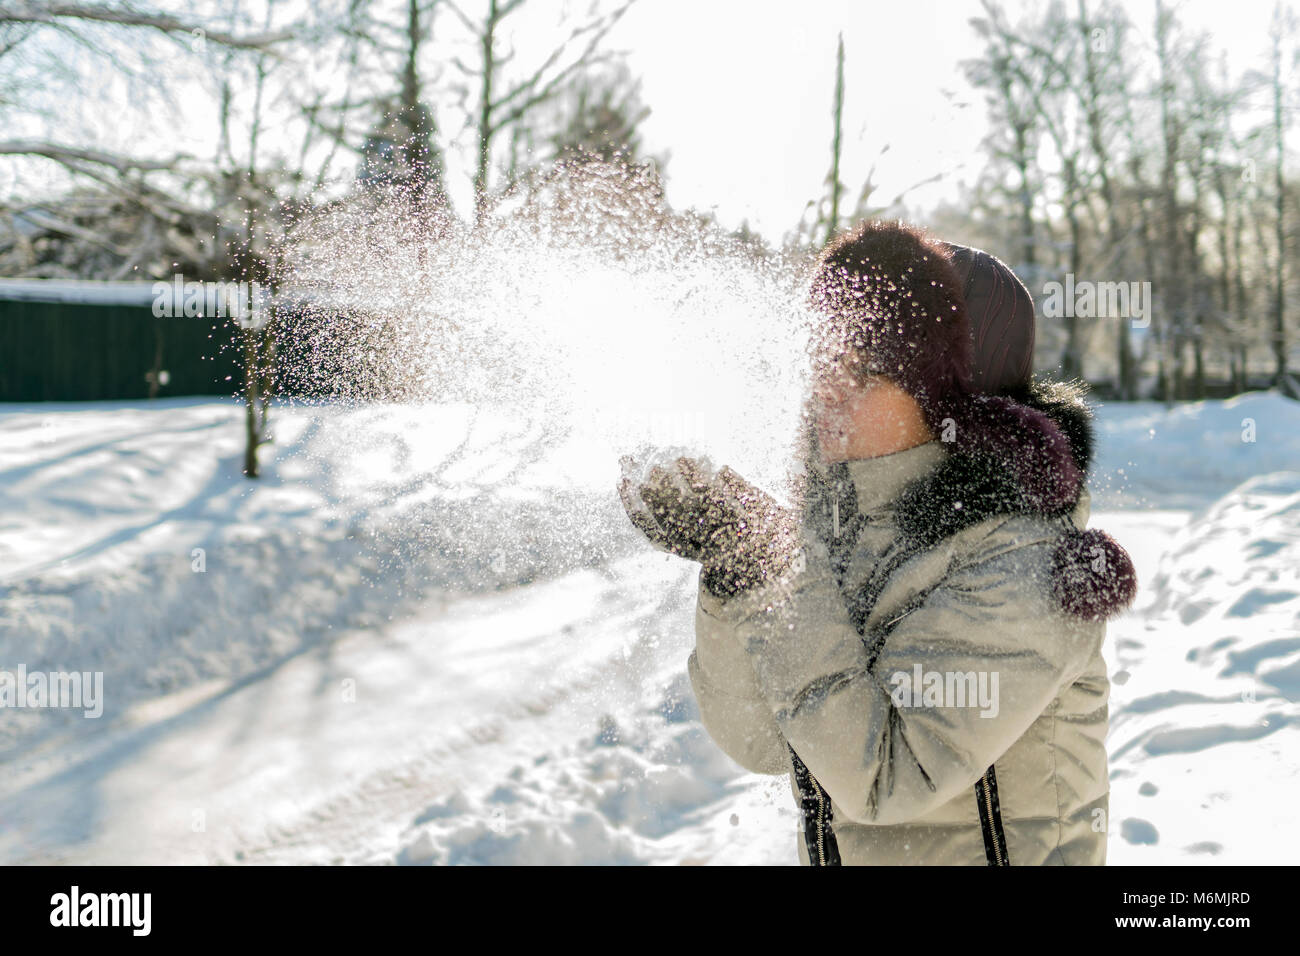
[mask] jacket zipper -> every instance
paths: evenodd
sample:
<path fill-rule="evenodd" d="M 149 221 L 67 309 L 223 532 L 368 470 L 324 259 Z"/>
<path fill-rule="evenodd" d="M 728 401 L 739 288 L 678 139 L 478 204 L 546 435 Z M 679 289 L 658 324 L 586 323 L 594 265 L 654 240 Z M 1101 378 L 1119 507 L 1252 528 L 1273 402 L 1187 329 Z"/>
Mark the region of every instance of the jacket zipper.
<path fill-rule="evenodd" d="M 837 843 L 831 824 L 832 813 L 829 796 L 817 781 L 792 748 L 788 748 L 791 756 L 804 824 L 804 839 L 811 866 L 841 866 Z"/>
<path fill-rule="evenodd" d="M 985 773 L 976 784 L 976 795 L 980 805 L 980 817 L 988 866 L 1008 866 L 1004 835 L 1001 822 L 1000 810 L 996 796 L 996 781 L 994 775 L 994 767 L 990 766 Z"/>
<path fill-rule="evenodd" d="M 814 785 L 818 803 L 816 828 L 817 836 L 818 865 L 826 866 L 825 849 L 825 802 L 824 793 L 820 785 Z"/>

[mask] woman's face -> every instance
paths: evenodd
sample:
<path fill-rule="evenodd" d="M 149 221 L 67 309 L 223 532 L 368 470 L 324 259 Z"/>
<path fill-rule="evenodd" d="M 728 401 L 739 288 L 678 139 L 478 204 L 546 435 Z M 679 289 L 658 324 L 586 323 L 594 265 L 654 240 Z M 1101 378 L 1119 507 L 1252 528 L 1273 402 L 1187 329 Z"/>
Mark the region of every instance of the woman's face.
<path fill-rule="evenodd" d="M 813 399 L 811 412 L 821 451 L 828 462 L 843 460 L 847 456 L 856 430 L 865 422 L 871 421 L 876 397 L 891 384 L 883 376 L 867 374 L 849 355 L 839 359 L 820 363 L 815 371 L 812 391 Z"/>

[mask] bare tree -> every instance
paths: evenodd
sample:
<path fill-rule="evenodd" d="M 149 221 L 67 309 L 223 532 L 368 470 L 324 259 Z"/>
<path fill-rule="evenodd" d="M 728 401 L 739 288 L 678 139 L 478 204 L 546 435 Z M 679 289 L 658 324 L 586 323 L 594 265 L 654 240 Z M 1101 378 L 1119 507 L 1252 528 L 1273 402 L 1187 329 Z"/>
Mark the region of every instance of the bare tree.
<path fill-rule="evenodd" d="M 1017 213 L 1018 232 L 1014 241 L 1014 264 L 1032 284 L 1039 280 L 1035 207 L 1040 182 L 1035 174 L 1039 145 L 1034 106 L 1015 78 L 1015 53 L 1006 46 L 1005 32 L 997 29 L 994 19 L 990 17 L 972 19 L 971 25 L 986 44 L 983 56 L 964 64 L 967 75 L 975 87 L 988 90 L 988 105 L 993 132 L 985 143 L 996 161 L 1008 163 L 1014 171 L 1013 197 Z M 999 14 L 998 8 L 990 8 L 990 14 Z"/>
<path fill-rule="evenodd" d="M 1130 95 L 1123 46 L 1127 23 L 1121 12 L 1109 10 L 1095 20 L 1089 13 L 1086 0 L 1078 0 L 1077 23 L 1081 38 L 1084 62 L 1083 83 L 1078 87 L 1102 202 L 1106 216 L 1106 241 L 1110 248 L 1107 270 L 1125 259 L 1131 231 L 1122 224 L 1114 180 L 1114 162 L 1106 133 L 1106 105 L 1108 100 L 1126 100 Z M 1128 317 L 1118 317 L 1116 342 L 1117 389 L 1120 399 L 1131 400 L 1137 396 L 1136 366 L 1133 359 Z M 1106 65 L 1101 62 L 1104 52 Z"/>
<path fill-rule="evenodd" d="M 919 187 L 940 180 L 943 174 L 933 175 L 903 188 L 889 202 L 882 204 L 873 200 L 879 186 L 875 180 L 878 162 L 890 149 L 889 143 L 883 144 L 874 158 L 851 206 L 847 205 L 845 198 L 847 187 L 843 180 L 843 140 L 845 93 L 845 50 L 842 32 L 837 39 L 835 80 L 831 111 L 832 126 L 830 167 L 820 197 L 808 202 L 801 220 L 793 232 L 786 237 L 787 249 L 819 247 L 829 242 L 840 229 L 845 221 L 853 222 L 876 217 L 901 206 L 906 196 Z"/>
<path fill-rule="evenodd" d="M 100 42 L 105 30 L 162 36 L 179 43 L 184 55 L 218 57 L 223 66 L 219 92 L 219 128 L 214 156 L 203 158 L 188 154 L 144 158 L 104 148 L 72 146 L 41 138 L 0 142 L 0 155 L 51 163 L 67 173 L 71 185 L 65 194 L 32 201 L 11 214 L 12 234 L 25 236 L 7 247 L 0 241 L 0 258 L 24 274 L 116 278 L 137 274 L 159 277 L 179 272 L 197 280 L 237 278 L 274 290 L 275 263 L 267 258 L 268 238 L 280 229 L 284 212 L 313 185 L 283 152 L 269 154 L 263 144 L 274 93 L 281 95 L 298 81 L 288 53 L 302 50 L 300 32 L 319 41 L 319 30 L 307 31 L 295 20 L 278 29 L 287 5 L 277 0 L 265 0 L 262 23 L 250 27 L 246 15 L 230 16 L 247 27 L 242 33 L 209 21 L 144 12 L 124 4 L 99 5 L 0 1 L 0 31 L 53 31 L 105 56 L 115 70 L 127 71 Z M 243 357 L 247 436 L 244 470 L 252 478 L 258 474 L 256 449 L 266 441 L 275 354 L 274 326 L 237 321 L 248 316 L 227 316 L 234 345 Z M 237 92 L 230 76 L 239 69 L 246 81 Z M 150 394 L 157 394 L 158 372 L 156 360 Z M 310 147 L 308 126 L 299 160 Z"/>
<path fill-rule="evenodd" d="M 457 56 L 451 63 L 469 83 L 463 90 L 475 136 L 474 198 L 476 221 L 481 221 L 488 207 L 494 143 L 499 134 L 524 122 L 531 111 L 555 97 L 576 73 L 610 61 L 614 55 L 601 48 L 605 37 L 636 0 L 625 0 L 607 13 L 594 15 L 570 29 L 566 37 L 520 79 L 511 79 L 506 69 L 516 52 L 503 53 L 499 48 L 506 20 L 525 6 L 526 0 L 487 0 L 486 12 L 478 20 L 465 13 L 457 3 L 447 0 L 447 6 L 474 38 L 479 57 L 476 65 L 469 65 Z"/>
<path fill-rule="evenodd" d="M 1270 86 L 1273 116 L 1272 128 L 1274 153 L 1275 209 L 1274 236 L 1276 255 L 1274 270 L 1273 347 L 1275 362 L 1274 385 L 1292 397 L 1300 398 L 1287 370 L 1287 341 L 1285 317 L 1286 256 L 1285 200 L 1286 196 L 1285 173 L 1286 126 L 1285 118 L 1287 90 L 1284 61 L 1284 43 L 1295 35 L 1296 18 L 1278 2 L 1275 7 L 1270 30 L 1270 57 L 1271 79 Z"/>

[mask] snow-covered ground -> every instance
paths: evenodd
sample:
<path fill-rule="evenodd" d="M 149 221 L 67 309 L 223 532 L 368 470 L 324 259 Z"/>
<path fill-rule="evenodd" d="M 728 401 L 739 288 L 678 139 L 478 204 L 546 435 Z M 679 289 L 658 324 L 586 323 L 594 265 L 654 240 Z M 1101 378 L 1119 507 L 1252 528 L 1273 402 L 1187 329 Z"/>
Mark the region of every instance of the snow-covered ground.
<path fill-rule="evenodd" d="M 612 489 L 618 466 L 596 443 L 560 436 L 501 410 L 425 406 L 277 408 L 261 481 L 241 478 L 242 408 L 232 403 L 176 399 L 152 403 L 10 406 L 0 409 L 0 670 L 104 672 L 104 716 L 93 720 L 72 709 L 0 708 L 0 862 L 796 863 L 795 811 L 786 780 L 743 773 L 702 732 L 685 674 L 695 579 L 688 564 L 644 549 L 622 519 Z M 1292 811 L 1300 791 L 1300 405 L 1263 394 L 1170 408 L 1148 403 L 1101 408 L 1093 519 L 1131 549 L 1142 581 L 1138 607 L 1111 625 L 1106 652 L 1112 675 L 1110 863 L 1281 863 L 1300 836 Z"/>

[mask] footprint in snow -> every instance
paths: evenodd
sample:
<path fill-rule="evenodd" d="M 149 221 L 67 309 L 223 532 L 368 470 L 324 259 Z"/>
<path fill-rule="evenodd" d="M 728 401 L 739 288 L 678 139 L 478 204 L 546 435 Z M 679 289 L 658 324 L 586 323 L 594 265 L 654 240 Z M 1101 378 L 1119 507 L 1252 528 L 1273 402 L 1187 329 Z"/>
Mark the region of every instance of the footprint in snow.
<path fill-rule="evenodd" d="M 1150 822 L 1135 818 L 1128 818 L 1121 823 L 1121 835 L 1126 842 L 1135 845 L 1154 845 L 1158 843 L 1158 833 L 1155 827 Z"/>
<path fill-rule="evenodd" d="M 1268 605 L 1287 602 L 1297 597 L 1296 593 L 1288 591 L 1272 591 L 1260 588 L 1254 588 L 1242 596 L 1225 614 L 1229 617 L 1250 617 L 1258 613 Z"/>

